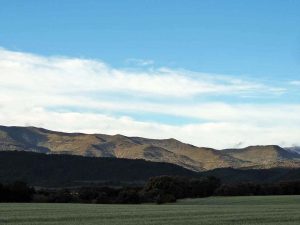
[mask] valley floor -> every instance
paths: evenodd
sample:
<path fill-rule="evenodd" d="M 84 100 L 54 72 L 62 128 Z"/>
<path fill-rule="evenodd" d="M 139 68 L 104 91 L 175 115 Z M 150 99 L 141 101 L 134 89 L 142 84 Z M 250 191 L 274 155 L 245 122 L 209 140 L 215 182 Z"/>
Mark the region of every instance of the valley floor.
<path fill-rule="evenodd" d="M 191 225 L 195 224 L 200 225 L 231 225 L 236 224 L 240 225 L 257 224 L 280 225 L 278 224 L 293 225 L 300 225 L 300 196 L 250 196 L 245 197 L 214 197 L 199 199 L 188 199 L 179 201 L 175 204 L 161 205 L 104 205 L 82 204 L 65 204 L 23 203 L 0 203 L 0 225 L 63 225 L 90 225 L 94 224 L 109 225 L 126 225 L 130 224 L 143 225 L 160 225 L 164 224 L 177 225 Z"/>

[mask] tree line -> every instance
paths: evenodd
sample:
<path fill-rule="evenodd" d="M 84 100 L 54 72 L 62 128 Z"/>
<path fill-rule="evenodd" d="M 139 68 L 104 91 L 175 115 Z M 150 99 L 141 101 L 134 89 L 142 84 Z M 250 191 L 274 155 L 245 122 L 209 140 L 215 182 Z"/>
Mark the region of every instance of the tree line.
<path fill-rule="evenodd" d="M 214 195 L 225 196 L 241 196 L 262 195 L 299 195 L 300 193 L 300 181 L 282 181 L 284 182 L 262 184 L 258 183 L 252 183 L 248 182 L 248 183 L 226 184 L 221 185 L 215 192 Z"/>
<path fill-rule="evenodd" d="M 254 195 L 295 195 L 300 194 L 300 181 L 296 181 L 282 182 L 270 184 L 247 183 L 227 184 L 221 184 L 220 180 L 214 177 L 193 178 L 168 176 L 151 177 L 143 187 L 124 187 L 120 188 L 112 187 L 99 187 L 95 186 L 91 187 L 67 188 L 57 189 L 40 189 L 31 187 L 23 182 L 15 182 L 8 184 L 0 184 L 0 202 L 34 202 L 57 203 L 88 203 L 111 204 L 117 203 L 120 204 L 135 204 L 152 202 L 160 204 L 171 202 L 176 202 L 177 199 L 190 198 L 197 198 L 213 196 L 231 196 Z"/>

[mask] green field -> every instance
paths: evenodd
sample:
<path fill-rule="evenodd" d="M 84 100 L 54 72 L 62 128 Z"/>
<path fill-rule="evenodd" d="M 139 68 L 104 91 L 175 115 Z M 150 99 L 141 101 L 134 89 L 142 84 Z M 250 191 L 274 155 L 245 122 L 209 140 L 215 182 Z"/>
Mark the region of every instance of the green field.
<path fill-rule="evenodd" d="M 53 224 L 62 225 L 66 224 L 79 225 L 101 224 L 102 225 L 125 225 L 129 224 L 144 225 L 148 224 L 163 225 L 171 225 L 175 224 L 190 225 L 196 224 L 215 225 L 221 224 L 228 225 L 238 224 L 242 225 L 253 224 L 269 224 L 300 225 L 300 196 L 271 196 L 259 197 L 215 197 L 199 199 L 183 200 L 175 204 L 163 205 L 104 205 L 82 204 L 46 204 L 40 203 L 32 204 L 6 203 L 0 204 L 0 224 L 44 225 Z"/>

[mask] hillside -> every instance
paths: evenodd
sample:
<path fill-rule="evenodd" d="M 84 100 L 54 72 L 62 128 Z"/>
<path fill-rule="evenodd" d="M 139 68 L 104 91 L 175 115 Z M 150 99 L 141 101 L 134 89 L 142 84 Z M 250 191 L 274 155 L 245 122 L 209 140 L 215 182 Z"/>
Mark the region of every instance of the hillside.
<path fill-rule="evenodd" d="M 87 157 L 67 155 L 50 155 L 30 152 L 8 151 L 0 151 L 0 183 L 13 182 L 17 180 L 24 181 L 32 185 L 45 186 L 63 186 L 86 185 L 92 183 L 119 183 L 134 182 L 138 183 L 147 181 L 151 177 L 166 175 L 176 176 L 199 177 L 198 173 L 186 169 L 173 164 L 164 163 L 150 162 L 143 160 L 118 159 L 114 158 L 107 158 Z"/>
<path fill-rule="evenodd" d="M 291 168 L 300 167 L 300 154 L 295 153 L 276 146 L 252 146 L 242 149 L 235 149 L 219 151 L 211 148 L 198 147 L 188 144 L 186 144 L 174 139 L 150 139 L 138 137 L 128 137 L 121 135 L 88 134 L 78 133 L 69 133 L 57 132 L 35 127 L 10 127 L 0 126 L 0 150 L 5 151 L 11 150 L 24 151 L 28 151 L 51 154 L 65 154 L 85 156 L 136 159 L 144 159 L 148 161 L 172 163 L 194 171 L 203 171 L 218 168 L 263 168 L 286 167 Z"/>
<path fill-rule="evenodd" d="M 17 180 L 25 181 L 31 185 L 47 187 L 78 186 L 96 184 L 112 185 L 133 184 L 139 184 L 143 183 L 151 177 L 164 175 L 193 177 L 198 178 L 202 176 L 214 176 L 220 178 L 223 183 L 239 183 L 244 182 L 269 183 L 292 180 L 300 180 L 300 169 L 275 168 L 273 169 L 242 169 L 223 168 L 197 173 L 183 168 L 173 164 L 164 163 L 150 162 L 143 160 L 108 158 L 87 157 L 68 155 L 49 155 L 40 153 L 11 151 L 2 151 L 0 154 L 0 183 L 13 182 Z"/>
<path fill-rule="evenodd" d="M 299 162 L 300 156 L 297 152 L 288 151 L 278 146 L 274 145 L 267 146 L 251 146 L 241 149 L 237 149 L 223 150 L 224 153 L 229 155 L 233 157 L 244 161 L 249 163 L 249 167 L 262 168 L 288 167 L 299 167 Z"/>

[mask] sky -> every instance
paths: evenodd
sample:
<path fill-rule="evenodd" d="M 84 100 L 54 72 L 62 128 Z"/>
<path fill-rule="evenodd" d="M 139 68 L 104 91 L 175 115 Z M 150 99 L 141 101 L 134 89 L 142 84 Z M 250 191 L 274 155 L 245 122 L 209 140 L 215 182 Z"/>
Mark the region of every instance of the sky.
<path fill-rule="evenodd" d="M 199 146 L 213 147 L 219 149 L 272 144 L 284 146 L 295 146 L 300 144 L 300 1 L 293 0 L 248 0 L 242 1 L 234 0 L 168 1 L 147 0 L 107 1 L 71 1 L 67 0 L 35 1 L 0 0 L 0 125 L 37 126 L 59 131 L 116 134 L 154 138 L 173 138 Z"/>

